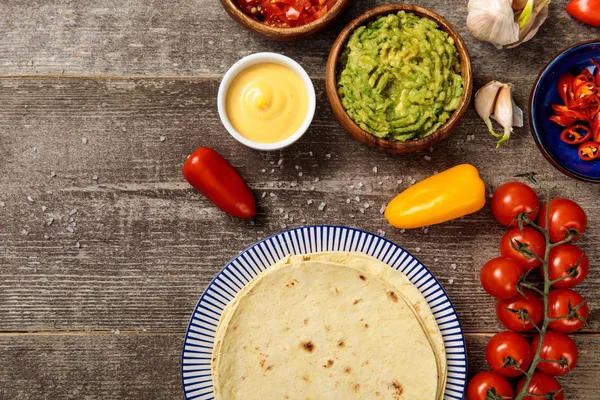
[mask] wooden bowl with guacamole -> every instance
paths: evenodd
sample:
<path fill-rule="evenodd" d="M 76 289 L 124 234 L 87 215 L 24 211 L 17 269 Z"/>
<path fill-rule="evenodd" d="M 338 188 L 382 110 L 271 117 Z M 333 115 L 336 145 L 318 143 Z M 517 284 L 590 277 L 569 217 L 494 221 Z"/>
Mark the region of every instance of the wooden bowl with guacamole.
<path fill-rule="evenodd" d="M 237 22 L 245 28 L 266 39 L 276 41 L 293 41 L 305 39 L 322 30 L 333 22 L 347 6 L 350 0 L 327 0 L 321 1 L 311 0 L 311 6 L 296 12 L 294 3 L 285 1 L 276 3 L 264 0 L 220 0 L 225 11 Z"/>
<path fill-rule="evenodd" d="M 364 13 L 347 25 L 337 38 L 329 54 L 326 71 L 326 91 L 334 114 L 344 129 L 355 138 L 368 145 L 390 153 L 407 153 L 427 149 L 448 136 L 458 123 L 468 107 L 472 93 L 472 69 L 470 57 L 463 39 L 447 21 L 436 13 L 414 5 L 394 4 L 377 7 Z"/>

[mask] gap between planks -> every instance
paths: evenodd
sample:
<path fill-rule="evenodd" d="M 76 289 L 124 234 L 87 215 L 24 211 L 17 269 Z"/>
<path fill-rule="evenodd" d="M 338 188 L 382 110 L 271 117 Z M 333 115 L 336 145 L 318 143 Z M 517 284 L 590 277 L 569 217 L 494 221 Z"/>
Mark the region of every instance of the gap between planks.
<path fill-rule="evenodd" d="M 33 74 L 31 75 L 0 75 L 0 80 L 15 80 L 19 79 L 28 80 L 46 79 L 67 80 L 122 80 L 126 81 L 133 80 L 146 80 L 151 81 L 155 80 L 159 81 L 163 80 L 184 81 L 195 81 L 220 80 L 225 74 L 203 75 L 190 76 L 182 75 L 147 76 L 145 75 L 104 75 L 100 74 L 94 75 L 55 75 L 51 74 L 45 75 L 42 74 L 38 75 Z M 313 80 L 324 80 L 324 76 L 308 76 Z"/>

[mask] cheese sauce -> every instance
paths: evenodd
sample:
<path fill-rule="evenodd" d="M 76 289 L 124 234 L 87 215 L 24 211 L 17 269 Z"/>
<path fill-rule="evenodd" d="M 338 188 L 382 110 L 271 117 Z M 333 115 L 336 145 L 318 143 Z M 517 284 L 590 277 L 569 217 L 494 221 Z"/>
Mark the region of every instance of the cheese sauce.
<path fill-rule="evenodd" d="M 226 111 L 229 121 L 237 132 L 248 139 L 258 143 L 275 143 L 286 139 L 294 134 L 300 127 L 304 121 L 308 112 L 308 94 L 306 86 L 298 74 L 286 66 L 274 63 L 261 63 L 249 67 L 241 72 L 232 80 L 226 96 Z"/>

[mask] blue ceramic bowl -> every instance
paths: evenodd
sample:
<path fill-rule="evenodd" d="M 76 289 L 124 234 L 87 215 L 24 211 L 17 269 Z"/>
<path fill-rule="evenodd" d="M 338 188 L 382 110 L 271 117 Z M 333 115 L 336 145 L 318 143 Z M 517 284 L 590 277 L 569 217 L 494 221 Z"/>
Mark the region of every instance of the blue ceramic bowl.
<path fill-rule="evenodd" d="M 554 114 L 550 105 L 554 104 L 563 104 L 557 89 L 557 84 L 561 75 L 570 72 L 576 75 L 584 68 L 593 66 L 590 57 L 600 61 L 600 41 L 596 40 L 577 44 L 564 51 L 553 60 L 549 64 L 541 73 L 532 91 L 530 102 L 530 120 L 532 134 L 540 150 L 550 163 L 567 175 L 584 181 L 600 183 L 600 159 L 589 162 L 582 161 L 578 155 L 578 145 L 569 145 L 561 141 L 560 136 L 563 128 L 548 119 Z"/>

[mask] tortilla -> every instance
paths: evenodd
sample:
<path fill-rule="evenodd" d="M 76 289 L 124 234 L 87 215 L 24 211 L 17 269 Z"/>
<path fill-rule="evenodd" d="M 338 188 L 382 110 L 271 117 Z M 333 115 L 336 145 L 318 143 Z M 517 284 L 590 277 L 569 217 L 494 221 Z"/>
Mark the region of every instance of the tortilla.
<path fill-rule="evenodd" d="M 284 259 L 258 276 L 241 290 L 223 313 L 216 333 L 212 366 L 215 400 L 288 399 L 363 399 L 368 398 L 426 400 L 438 399 L 439 385 L 438 361 L 429 336 L 423 328 L 422 323 L 397 287 L 367 270 L 340 263 L 304 260 L 305 256 Z"/>

